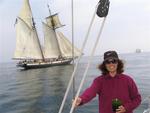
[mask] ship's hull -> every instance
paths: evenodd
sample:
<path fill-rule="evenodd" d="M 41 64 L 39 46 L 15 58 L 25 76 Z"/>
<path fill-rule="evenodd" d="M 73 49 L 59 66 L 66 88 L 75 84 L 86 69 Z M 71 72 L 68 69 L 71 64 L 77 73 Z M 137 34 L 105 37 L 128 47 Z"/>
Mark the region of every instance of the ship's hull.
<path fill-rule="evenodd" d="M 25 69 L 30 69 L 43 68 L 54 66 L 67 65 L 71 63 L 72 59 L 64 59 L 66 60 L 62 60 L 47 62 L 49 61 L 45 62 L 21 62 L 16 65 L 19 67 L 21 67 Z"/>

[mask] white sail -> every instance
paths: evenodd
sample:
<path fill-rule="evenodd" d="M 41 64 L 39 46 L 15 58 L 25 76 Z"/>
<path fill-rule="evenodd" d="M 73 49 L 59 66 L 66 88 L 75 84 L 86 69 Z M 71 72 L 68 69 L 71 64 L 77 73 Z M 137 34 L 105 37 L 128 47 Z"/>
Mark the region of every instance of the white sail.
<path fill-rule="evenodd" d="M 31 29 L 33 25 L 32 17 L 33 19 L 32 14 L 32 12 L 30 7 L 29 0 L 24 0 L 22 8 L 20 12 L 19 16 L 23 21 L 24 19 L 25 24 L 26 23 Z"/>
<path fill-rule="evenodd" d="M 61 55 L 60 49 L 58 43 L 58 39 L 57 41 L 55 30 L 54 32 L 53 28 L 49 27 L 47 24 L 43 23 L 44 35 L 44 57 L 47 58 L 59 58 L 57 57 Z"/>
<path fill-rule="evenodd" d="M 14 56 L 14 58 L 21 59 L 42 59 L 42 57 L 39 44 L 37 40 L 37 38 L 36 31 L 33 29 L 29 28 L 27 24 L 22 20 L 19 18 L 17 19 L 16 30 L 16 48 Z"/>
<path fill-rule="evenodd" d="M 60 49 L 63 57 L 72 57 L 72 45 L 70 41 L 63 35 L 64 34 L 58 31 L 57 31 L 56 35 L 57 33 L 57 38 L 59 43 Z M 74 56 L 76 57 L 81 55 L 81 51 L 75 47 L 74 48 Z"/>
<path fill-rule="evenodd" d="M 46 22 L 48 25 L 48 26 L 53 28 L 54 26 L 54 29 L 58 28 L 63 26 L 60 21 L 58 15 L 59 14 L 54 14 L 56 15 L 52 15 L 46 18 Z"/>
<path fill-rule="evenodd" d="M 22 9 L 18 18 L 17 17 L 16 26 L 16 48 L 14 56 L 14 58 L 19 59 L 42 59 L 42 55 L 40 46 L 38 36 L 37 38 L 37 33 L 35 28 L 32 25 L 32 14 L 31 9 L 29 4 L 29 0 L 24 0 L 23 8 Z"/>

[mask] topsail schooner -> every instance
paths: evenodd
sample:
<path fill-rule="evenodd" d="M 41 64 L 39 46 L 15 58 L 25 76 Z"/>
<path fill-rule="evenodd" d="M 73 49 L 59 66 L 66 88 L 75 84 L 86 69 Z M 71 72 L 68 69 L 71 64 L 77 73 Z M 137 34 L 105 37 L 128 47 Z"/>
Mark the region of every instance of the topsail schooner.
<path fill-rule="evenodd" d="M 63 26 L 60 22 L 59 19 L 58 14 L 51 15 L 47 17 L 46 16 L 46 21 L 45 23 L 43 22 L 44 42 L 44 46 L 42 47 L 40 43 L 32 14 L 31 8 L 29 2 L 29 0 L 24 0 L 23 6 L 21 11 L 19 15 L 16 20 L 16 48 L 14 56 L 14 59 L 19 61 L 17 64 L 17 66 L 27 68 L 25 69 L 36 68 L 48 67 L 50 66 L 61 65 L 70 64 L 73 59 L 72 52 L 72 45 L 70 41 L 64 36 L 62 32 L 55 30 Z M 78 48 L 74 47 L 74 58 L 76 58 L 81 55 L 81 51 Z"/>

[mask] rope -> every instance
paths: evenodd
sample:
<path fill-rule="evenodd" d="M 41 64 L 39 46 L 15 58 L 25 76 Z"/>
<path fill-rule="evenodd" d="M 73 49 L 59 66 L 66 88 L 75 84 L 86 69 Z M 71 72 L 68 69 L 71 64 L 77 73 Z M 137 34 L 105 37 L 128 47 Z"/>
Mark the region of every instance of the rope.
<path fill-rule="evenodd" d="M 87 66 L 81 81 L 79 88 L 75 97 L 78 97 L 84 82 L 89 68 L 91 63 L 91 61 L 97 46 L 101 35 L 102 33 L 103 27 L 104 29 L 104 25 L 106 18 L 107 17 L 105 17 L 102 23 L 99 33 L 97 37 L 97 39 L 92 51 L 89 59 L 88 62 Z M 71 109 L 69 113 L 73 113 L 74 107 L 73 103 Z M 75 98 L 75 104 L 77 99 L 78 98 Z"/>
<path fill-rule="evenodd" d="M 143 113 L 150 113 L 150 96 L 146 97 L 145 99 L 143 99 L 142 103 L 143 103 L 148 100 L 149 104 L 148 102 L 148 109 L 144 110 Z"/>
<path fill-rule="evenodd" d="M 74 68 L 74 7 L 73 0 L 72 0 L 71 4 L 72 12 L 72 53 L 73 63 L 72 61 L 73 65 L 73 70 Z M 73 92 L 73 99 L 75 95 L 75 78 L 73 78 L 73 88 L 72 86 Z"/>
<path fill-rule="evenodd" d="M 143 100 L 141 103 L 143 103 L 147 100 L 149 100 L 150 102 L 150 96 L 149 96 L 144 99 Z M 149 104 L 150 104 L 150 103 L 149 102 Z"/>
<path fill-rule="evenodd" d="M 81 49 L 81 53 L 75 65 L 74 70 L 71 76 L 68 86 L 66 91 L 62 102 L 58 113 L 62 113 L 63 108 L 68 94 L 72 83 L 73 81 L 73 77 L 74 79 L 75 73 L 76 71 L 80 60 L 84 49 L 88 39 L 89 35 L 89 34 L 91 30 L 92 25 L 95 18 L 96 13 L 97 9 L 97 6 L 95 10 L 95 11 L 92 17 L 92 19 L 89 26 L 87 34 L 86 34 L 84 42 Z"/>
<path fill-rule="evenodd" d="M 73 63 L 74 65 L 74 12 L 73 8 L 74 10 L 73 0 L 72 0 L 71 4 L 72 12 L 72 53 Z"/>

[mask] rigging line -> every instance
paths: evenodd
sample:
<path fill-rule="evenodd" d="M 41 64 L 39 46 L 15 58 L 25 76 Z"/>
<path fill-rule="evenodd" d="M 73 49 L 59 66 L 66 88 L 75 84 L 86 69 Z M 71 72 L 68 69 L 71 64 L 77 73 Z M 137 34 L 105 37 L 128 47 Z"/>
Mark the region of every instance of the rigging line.
<path fill-rule="evenodd" d="M 145 113 L 150 113 L 150 96 L 149 96 L 144 99 L 143 100 L 141 103 L 143 103 L 148 100 L 148 108 L 142 112 Z"/>
<path fill-rule="evenodd" d="M 150 95 L 148 96 L 144 99 L 143 100 L 141 103 L 145 102 L 146 100 L 150 100 Z M 150 103 L 149 102 L 149 104 L 150 104 Z"/>
<path fill-rule="evenodd" d="M 89 26 L 88 31 L 86 35 L 81 49 L 81 53 L 75 65 L 74 70 L 71 76 L 70 80 L 68 84 L 67 89 L 66 91 L 62 102 L 58 113 L 62 113 L 63 108 L 68 94 L 72 83 L 73 79 L 75 75 L 75 73 L 77 69 L 79 62 L 82 56 L 83 51 L 87 42 L 89 35 L 89 34 L 91 30 L 92 25 L 95 18 L 96 13 L 98 5 L 97 5 L 92 17 L 92 19 Z"/>
<path fill-rule="evenodd" d="M 72 2 L 71 1 L 72 14 L 72 53 L 73 63 L 74 65 L 74 9 L 73 0 L 71 0 Z"/>
<path fill-rule="evenodd" d="M 84 82 L 87 75 L 88 70 L 90 66 L 91 62 L 93 56 L 99 41 L 100 37 L 102 33 L 103 27 L 104 29 L 104 24 L 106 20 L 106 18 L 105 16 L 103 21 L 98 35 L 94 46 L 89 59 L 88 62 L 86 69 L 83 76 L 78 90 L 75 97 L 76 97 L 78 97 Z M 73 103 L 71 109 L 69 113 L 73 113 L 74 108 L 74 104 Z M 75 98 L 75 101 L 74 101 L 76 104 L 77 98 Z"/>
<path fill-rule="evenodd" d="M 145 110 L 144 109 L 143 113 L 150 113 L 150 108 L 149 108 Z"/>
<path fill-rule="evenodd" d="M 71 1 L 72 15 L 72 51 L 73 65 L 73 70 L 74 68 L 74 7 L 73 0 Z M 73 77 L 73 87 L 72 85 L 73 89 L 73 99 L 75 96 L 75 77 Z"/>

